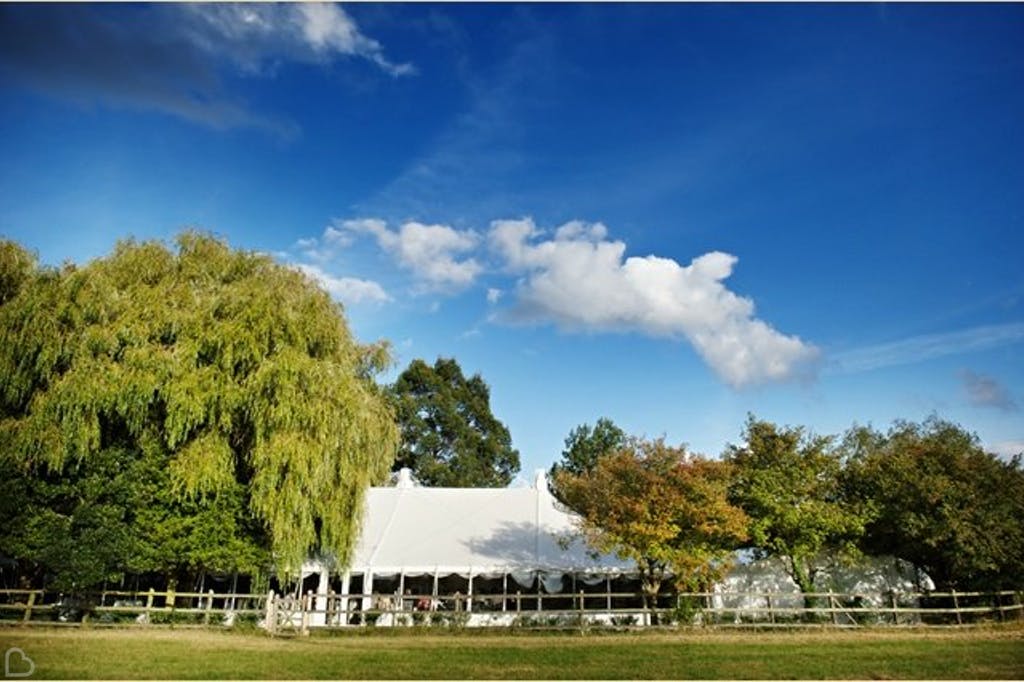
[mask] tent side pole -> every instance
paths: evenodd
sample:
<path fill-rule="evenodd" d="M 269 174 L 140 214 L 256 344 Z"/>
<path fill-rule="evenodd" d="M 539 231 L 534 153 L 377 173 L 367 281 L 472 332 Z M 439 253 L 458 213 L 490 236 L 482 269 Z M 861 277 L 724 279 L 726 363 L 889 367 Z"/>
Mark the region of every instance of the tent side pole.
<path fill-rule="evenodd" d="M 314 602 L 314 612 L 311 624 L 323 626 L 327 624 L 326 620 L 328 607 L 329 575 L 329 570 L 326 564 L 321 563 L 317 591 Z"/>
<path fill-rule="evenodd" d="M 374 577 L 371 569 L 367 569 L 364 573 L 362 605 L 361 608 L 364 614 L 363 619 L 365 623 L 365 613 L 371 609 L 373 600 L 372 598 Z"/>
<path fill-rule="evenodd" d="M 350 601 L 349 597 L 351 577 L 350 571 L 346 570 L 342 576 L 341 589 L 342 608 L 340 614 L 341 619 L 340 624 L 348 626 L 349 622 L 349 607 Z"/>
<path fill-rule="evenodd" d="M 398 609 L 404 611 L 405 609 L 405 578 L 404 569 L 399 573 L 398 602 Z"/>

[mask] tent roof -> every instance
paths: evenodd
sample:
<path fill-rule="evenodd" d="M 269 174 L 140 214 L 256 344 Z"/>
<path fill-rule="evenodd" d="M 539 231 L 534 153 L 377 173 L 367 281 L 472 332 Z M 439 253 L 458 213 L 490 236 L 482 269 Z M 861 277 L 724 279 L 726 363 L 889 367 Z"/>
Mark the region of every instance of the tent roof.
<path fill-rule="evenodd" d="M 399 476 L 397 487 L 369 488 L 367 495 L 363 528 L 351 567 L 352 572 L 395 573 L 464 573 L 482 574 L 541 570 L 567 572 L 615 572 L 632 570 L 633 563 L 606 554 L 595 559 L 575 528 L 572 515 L 557 507 L 542 472 L 538 472 L 534 486 L 530 488 L 487 489 L 414 487 L 408 476 Z"/>

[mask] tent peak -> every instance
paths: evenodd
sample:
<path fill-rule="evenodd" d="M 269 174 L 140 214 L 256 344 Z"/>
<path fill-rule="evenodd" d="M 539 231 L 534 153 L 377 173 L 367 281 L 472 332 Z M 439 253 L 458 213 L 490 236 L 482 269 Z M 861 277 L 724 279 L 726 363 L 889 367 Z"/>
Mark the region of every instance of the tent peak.
<path fill-rule="evenodd" d="M 415 485 L 411 469 L 407 467 L 404 467 L 399 470 L 396 480 L 395 487 L 404 489 L 413 488 Z"/>
<path fill-rule="evenodd" d="M 536 469 L 535 471 L 533 488 L 541 492 L 548 493 L 549 491 L 547 475 L 545 469 Z"/>

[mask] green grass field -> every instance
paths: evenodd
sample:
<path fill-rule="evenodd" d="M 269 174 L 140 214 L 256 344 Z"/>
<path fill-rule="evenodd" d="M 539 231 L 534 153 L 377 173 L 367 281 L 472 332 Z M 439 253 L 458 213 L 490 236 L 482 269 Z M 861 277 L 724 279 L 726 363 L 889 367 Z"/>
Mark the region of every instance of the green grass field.
<path fill-rule="evenodd" d="M 964 631 L 903 630 L 824 632 L 761 632 L 651 633 L 602 635 L 478 633 L 424 634 L 387 633 L 283 638 L 209 630 L 0 628 L 0 650 L 18 647 L 36 664 L 32 679 L 75 678 L 194 678 L 525 679 L 753 678 L 962 679 L 1024 679 L 1024 627 L 1009 627 Z M 13 672 L 25 671 L 28 664 L 15 655 Z"/>

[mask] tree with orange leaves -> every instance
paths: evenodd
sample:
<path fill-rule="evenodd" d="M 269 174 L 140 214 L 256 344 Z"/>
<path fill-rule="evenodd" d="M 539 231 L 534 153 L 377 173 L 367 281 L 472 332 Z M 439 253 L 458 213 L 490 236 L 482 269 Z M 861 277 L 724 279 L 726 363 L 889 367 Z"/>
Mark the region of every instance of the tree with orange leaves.
<path fill-rule="evenodd" d="M 589 544 L 598 551 L 615 553 L 622 558 L 635 560 L 640 575 L 646 608 L 653 609 L 662 586 L 670 579 L 677 590 L 705 590 L 728 569 L 730 553 L 745 541 L 748 520 L 744 512 L 727 501 L 732 468 L 729 464 L 688 453 L 685 448 L 666 445 L 663 439 L 651 440 L 631 438 L 620 448 L 599 459 L 593 469 L 576 474 L 561 471 L 557 475 L 557 485 L 567 505 L 581 515 L 580 526 Z"/>

